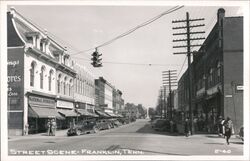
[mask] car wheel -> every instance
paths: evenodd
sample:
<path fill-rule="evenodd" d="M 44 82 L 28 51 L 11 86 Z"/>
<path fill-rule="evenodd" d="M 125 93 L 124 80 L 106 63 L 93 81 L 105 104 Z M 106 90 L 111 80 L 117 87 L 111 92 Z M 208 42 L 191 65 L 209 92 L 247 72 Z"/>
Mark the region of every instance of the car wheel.
<path fill-rule="evenodd" d="M 77 136 L 81 135 L 81 131 L 79 130 L 77 130 L 76 133 Z"/>
<path fill-rule="evenodd" d="M 95 133 L 99 132 L 99 129 L 96 127 L 93 128 L 94 132 Z"/>

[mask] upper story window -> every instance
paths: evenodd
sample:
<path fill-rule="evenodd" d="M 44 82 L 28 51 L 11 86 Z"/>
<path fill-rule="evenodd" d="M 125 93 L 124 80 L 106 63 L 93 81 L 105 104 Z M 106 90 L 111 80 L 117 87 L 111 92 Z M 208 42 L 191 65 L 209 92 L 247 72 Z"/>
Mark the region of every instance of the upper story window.
<path fill-rule="evenodd" d="M 70 79 L 68 89 L 69 87 L 69 96 L 71 96 L 73 92 L 72 93 L 72 88 L 73 84 L 72 83 L 72 79 Z"/>
<path fill-rule="evenodd" d="M 61 88 L 60 84 L 61 86 L 60 82 L 61 78 L 61 74 L 58 75 L 57 84 L 57 92 L 60 93 L 61 92 L 60 89 Z"/>
<path fill-rule="evenodd" d="M 66 85 L 67 77 L 64 78 L 63 87 L 63 92 L 65 96 L 66 94 Z"/>
<path fill-rule="evenodd" d="M 40 80 L 40 88 L 43 89 L 44 83 L 43 81 L 44 79 L 45 66 L 43 66 L 41 67 Z"/>
<path fill-rule="evenodd" d="M 52 78 L 54 71 L 51 69 L 49 73 L 48 81 L 48 85 L 49 91 L 51 91 L 52 83 Z"/>
<path fill-rule="evenodd" d="M 34 60 L 31 64 L 30 75 L 30 86 L 34 86 L 35 72 L 36 61 L 35 63 Z"/>

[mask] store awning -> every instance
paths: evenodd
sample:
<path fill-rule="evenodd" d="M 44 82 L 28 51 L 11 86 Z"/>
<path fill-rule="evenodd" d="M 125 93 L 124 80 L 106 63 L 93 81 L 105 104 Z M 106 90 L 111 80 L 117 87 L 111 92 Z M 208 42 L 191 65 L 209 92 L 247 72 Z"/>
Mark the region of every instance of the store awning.
<path fill-rule="evenodd" d="M 77 117 L 78 115 L 74 110 L 70 109 L 57 109 L 57 112 L 64 116 L 65 117 Z"/>
<path fill-rule="evenodd" d="M 101 117 L 109 118 L 111 116 L 109 115 L 104 112 L 97 110 L 94 111 Z"/>
<path fill-rule="evenodd" d="M 122 118 L 123 116 L 124 115 L 118 114 L 118 117 Z"/>
<path fill-rule="evenodd" d="M 28 113 L 28 117 L 39 118 L 50 118 L 65 119 L 65 118 L 60 115 L 56 110 L 57 109 L 52 108 L 48 108 L 35 106 L 33 105 L 29 105 Z"/>
<path fill-rule="evenodd" d="M 116 114 L 112 113 L 106 113 L 112 117 L 118 117 Z"/>
<path fill-rule="evenodd" d="M 94 117 L 98 117 L 98 115 L 88 112 L 86 109 L 77 109 L 77 112 L 81 114 L 83 116 Z"/>

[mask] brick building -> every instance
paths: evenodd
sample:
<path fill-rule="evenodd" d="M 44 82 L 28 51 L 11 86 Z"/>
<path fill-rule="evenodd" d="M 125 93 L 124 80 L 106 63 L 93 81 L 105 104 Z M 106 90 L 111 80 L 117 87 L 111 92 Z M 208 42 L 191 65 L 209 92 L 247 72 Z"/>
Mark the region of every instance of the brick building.
<path fill-rule="evenodd" d="M 191 66 L 193 83 L 194 85 L 192 90 L 193 98 L 192 102 L 193 116 L 199 118 L 197 119 L 204 123 L 199 127 L 198 131 L 216 132 L 216 122 L 219 116 L 230 117 L 234 123 L 236 132 L 243 124 L 243 89 L 242 91 L 243 83 L 243 17 L 225 17 L 225 9 L 219 9 L 217 15 L 217 22 L 204 42 L 204 46 L 201 47 L 198 52 L 194 54 L 193 61 Z M 186 112 L 188 111 L 188 85 L 187 70 L 180 79 L 178 85 L 178 96 L 179 108 Z"/>

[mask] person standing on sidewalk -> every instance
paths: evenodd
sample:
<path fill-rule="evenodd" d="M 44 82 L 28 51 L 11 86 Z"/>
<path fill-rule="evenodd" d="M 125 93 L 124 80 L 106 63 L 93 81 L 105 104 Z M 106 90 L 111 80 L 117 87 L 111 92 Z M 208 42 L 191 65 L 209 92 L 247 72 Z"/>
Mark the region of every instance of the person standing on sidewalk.
<path fill-rule="evenodd" d="M 224 123 L 225 131 L 225 135 L 227 144 L 229 145 L 229 143 L 230 145 L 229 140 L 231 136 L 234 132 L 233 123 L 231 119 L 229 118 L 231 117 L 227 117 L 227 118 Z"/>
<path fill-rule="evenodd" d="M 51 123 L 52 132 L 52 136 L 55 136 L 56 128 L 56 123 L 55 119 L 52 119 L 52 125 Z"/>
<path fill-rule="evenodd" d="M 188 137 L 190 133 L 190 121 L 188 117 L 185 119 L 184 130 L 186 138 L 187 137 Z"/>
<path fill-rule="evenodd" d="M 52 132 L 52 124 L 50 119 L 48 119 L 47 126 L 47 135 L 50 136 L 51 136 Z"/>

